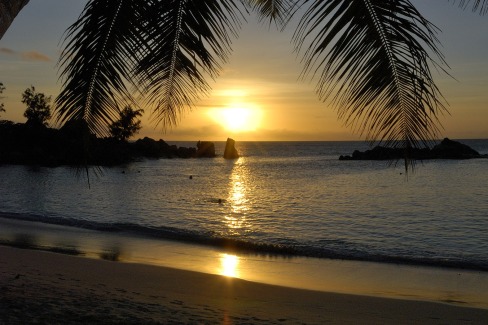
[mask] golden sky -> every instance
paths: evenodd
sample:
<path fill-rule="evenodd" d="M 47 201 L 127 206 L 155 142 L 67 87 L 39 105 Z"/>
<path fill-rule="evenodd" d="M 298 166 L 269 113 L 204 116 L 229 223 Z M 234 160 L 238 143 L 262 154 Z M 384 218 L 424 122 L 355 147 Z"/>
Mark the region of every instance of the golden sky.
<path fill-rule="evenodd" d="M 150 110 L 146 108 L 142 131 L 138 136 L 148 136 L 172 141 L 183 140 L 224 140 L 230 136 L 239 141 L 252 140 L 359 140 L 360 136 L 337 119 L 336 112 L 326 103 L 320 102 L 314 92 L 314 82 L 299 80 L 301 70 L 300 59 L 293 51 L 291 40 L 292 28 L 284 32 L 279 32 L 274 28 L 250 18 L 243 26 L 238 39 L 233 42 L 233 52 L 220 77 L 210 83 L 213 89 L 209 96 L 199 101 L 193 109 L 184 113 L 178 125 L 165 133 L 150 121 Z M 488 35 L 488 16 L 482 17 L 469 11 L 463 11 L 442 0 L 412 1 L 426 17 L 443 30 L 439 37 L 443 45 L 442 49 L 451 68 L 450 72 L 454 78 L 434 72 L 437 83 L 449 104 L 450 114 L 441 118 L 444 128 L 439 136 L 457 139 L 466 138 L 488 138 Z M 20 101 L 22 92 L 32 84 L 41 92 L 54 97 L 58 94 L 60 86 L 57 76 L 56 65 L 60 49 L 60 41 L 64 31 L 80 14 L 86 0 L 31 0 L 0 42 L 0 80 L 7 88 L 4 101 L 7 112 L 0 117 L 24 123 L 23 112 L 25 108 Z"/>

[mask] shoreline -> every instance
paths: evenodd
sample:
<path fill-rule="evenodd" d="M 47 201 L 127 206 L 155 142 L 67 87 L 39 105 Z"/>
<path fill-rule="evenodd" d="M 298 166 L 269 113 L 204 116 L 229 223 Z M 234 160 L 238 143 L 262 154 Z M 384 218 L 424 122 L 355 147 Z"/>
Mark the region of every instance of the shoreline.
<path fill-rule="evenodd" d="M 9 246 L 31 249 L 39 248 L 48 251 L 101 260 L 117 261 L 123 264 L 142 264 L 217 275 L 224 275 L 254 282 L 300 289 L 389 298 L 427 301 L 460 306 L 488 309 L 488 272 L 384 263 L 299 257 L 273 256 L 232 252 L 216 248 L 179 242 L 149 239 L 63 226 L 6 219 L 0 218 L 0 245 L 5 245 L 5 238 L 10 239 Z"/>
<path fill-rule="evenodd" d="M 409 324 L 455 323 L 486 324 L 488 310 L 423 301 L 394 299 L 296 289 L 257 283 L 234 278 L 145 264 L 112 262 L 40 251 L 0 246 L 0 286 L 2 293 L 0 300 L 0 321 L 8 324 L 17 322 L 72 323 L 90 322 L 115 323 L 125 322 L 136 323 L 211 323 L 234 324 L 244 323 L 267 324 L 292 324 L 296 323 L 317 324 L 328 322 L 335 324 L 351 324 L 355 323 L 370 324 L 388 323 Z"/>
<path fill-rule="evenodd" d="M 279 258 L 304 258 L 371 263 L 417 267 L 423 267 L 474 272 L 488 272 L 488 264 L 470 260 L 457 260 L 437 258 L 428 258 L 397 256 L 386 256 L 379 254 L 359 255 L 331 252 L 320 254 L 298 249 L 292 246 L 287 246 L 262 243 L 255 243 L 239 239 L 223 237 L 207 237 L 203 235 L 196 235 L 190 231 L 180 232 L 170 228 L 164 229 L 146 229 L 142 226 L 130 224 L 115 225 L 112 229 L 108 224 L 86 221 L 77 221 L 78 223 L 67 223 L 64 218 L 51 217 L 46 220 L 40 221 L 39 216 L 0 212 L 0 226 L 20 226 L 26 230 L 28 224 L 38 224 L 41 229 L 56 228 L 62 228 L 70 230 L 77 229 L 81 232 L 101 232 L 120 237 L 143 238 L 150 240 L 179 243 L 183 245 L 189 245 L 205 247 L 234 254 L 264 256 L 271 256 Z M 0 228 L 0 244 L 18 246 L 30 245 L 35 249 L 37 243 L 23 243 L 24 239 L 14 238 L 5 241 Z M 67 244 L 67 251 L 77 255 L 77 248 Z M 65 247 L 57 247 L 56 243 L 52 249 L 44 249 L 55 251 L 60 248 L 65 251 Z M 38 235 L 31 231 L 31 240 Z"/>

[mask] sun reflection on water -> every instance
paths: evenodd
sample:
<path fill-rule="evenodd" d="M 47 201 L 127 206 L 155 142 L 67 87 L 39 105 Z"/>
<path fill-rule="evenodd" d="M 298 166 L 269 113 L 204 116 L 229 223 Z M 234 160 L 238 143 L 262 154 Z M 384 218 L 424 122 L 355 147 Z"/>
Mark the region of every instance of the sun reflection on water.
<path fill-rule="evenodd" d="M 244 158 L 240 158 L 236 163 L 233 169 L 230 177 L 229 194 L 227 201 L 230 205 L 230 211 L 225 217 L 224 221 L 228 228 L 231 234 L 239 234 L 248 227 L 250 226 L 247 222 L 246 217 L 247 213 L 250 209 L 249 204 L 249 200 L 247 197 L 248 188 L 247 181 L 247 171 L 244 166 Z"/>
<path fill-rule="evenodd" d="M 239 259 L 237 256 L 233 255 L 226 254 L 222 254 L 220 258 L 221 266 L 219 273 L 221 275 L 229 277 L 238 277 L 239 275 L 238 269 Z"/>

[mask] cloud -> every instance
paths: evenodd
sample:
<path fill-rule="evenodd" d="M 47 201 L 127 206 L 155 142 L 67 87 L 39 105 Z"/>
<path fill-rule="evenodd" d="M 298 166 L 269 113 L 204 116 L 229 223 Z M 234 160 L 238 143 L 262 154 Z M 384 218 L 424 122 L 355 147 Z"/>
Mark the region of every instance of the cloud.
<path fill-rule="evenodd" d="M 221 71 L 220 76 L 223 77 L 232 77 L 238 75 L 239 75 L 239 71 L 235 69 L 229 68 L 225 68 Z"/>
<path fill-rule="evenodd" d="M 0 48 L 0 53 L 7 55 L 14 55 L 17 53 L 13 50 L 8 48 Z"/>
<path fill-rule="evenodd" d="M 228 105 L 220 104 L 214 104 L 216 105 L 208 104 L 200 104 L 196 107 L 199 108 L 203 108 L 201 109 L 210 108 L 224 108 L 228 107 Z"/>
<path fill-rule="evenodd" d="M 179 138 L 196 139 L 207 139 L 213 137 L 219 136 L 222 132 L 222 127 L 215 124 L 208 124 L 198 128 L 176 128 L 167 133 L 170 136 Z"/>
<path fill-rule="evenodd" d="M 31 52 L 25 52 L 21 54 L 21 56 L 24 60 L 33 61 L 49 62 L 52 60 L 49 57 L 39 52 L 33 51 L 29 51 Z"/>
<path fill-rule="evenodd" d="M 159 129 L 152 129 L 150 126 L 144 127 L 138 135 L 140 137 L 146 136 L 151 137 L 155 139 L 163 138 L 165 140 L 169 139 L 173 141 L 187 141 L 208 140 L 210 141 L 222 139 L 225 140 L 226 136 L 225 132 L 222 127 L 216 124 L 209 124 L 198 127 L 179 127 L 168 130 L 166 133 Z"/>
<path fill-rule="evenodd" d="M 8 55 L 9 56 L 13 56 L 21 59 L 27 61 L 46 62 L 50 62 L 51 58 L 44 54 L 37 51 L 18 52 L 12 49 L 8 48 L 0 48 L 0 54 Z"/>

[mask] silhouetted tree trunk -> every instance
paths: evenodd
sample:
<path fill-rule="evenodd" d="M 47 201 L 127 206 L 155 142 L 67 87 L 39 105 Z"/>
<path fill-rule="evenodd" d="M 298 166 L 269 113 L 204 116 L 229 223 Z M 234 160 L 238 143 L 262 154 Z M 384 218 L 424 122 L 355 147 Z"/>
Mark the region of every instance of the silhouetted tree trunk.
<path fill-rule="evenodd" d="M 0 0 L 0 39 L 1 39 L 17 15 L 22 9 L 30 0 Z"/>

